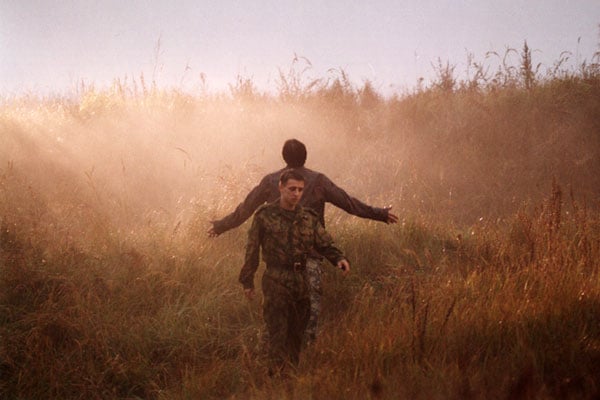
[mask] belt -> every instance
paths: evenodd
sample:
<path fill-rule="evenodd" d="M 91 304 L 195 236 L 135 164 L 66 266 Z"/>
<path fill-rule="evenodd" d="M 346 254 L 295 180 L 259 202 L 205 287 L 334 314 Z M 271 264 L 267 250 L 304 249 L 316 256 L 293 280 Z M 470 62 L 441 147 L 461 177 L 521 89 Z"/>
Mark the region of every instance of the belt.
<path fill-rule="evenodd" d="M 306 263 L 300 262 L 294 262 L 296 263 L 286 265 L 272 264 L 267 264 L 267 269 L 281 270 L 283 271 L 304 272 L 306 269 Z"/>
<path fill-rule="evenodd" d="M 306 270 L 306 263 L 296 262 L 292 265 L 292 269 L 296 272 L 302 272 Z"/>

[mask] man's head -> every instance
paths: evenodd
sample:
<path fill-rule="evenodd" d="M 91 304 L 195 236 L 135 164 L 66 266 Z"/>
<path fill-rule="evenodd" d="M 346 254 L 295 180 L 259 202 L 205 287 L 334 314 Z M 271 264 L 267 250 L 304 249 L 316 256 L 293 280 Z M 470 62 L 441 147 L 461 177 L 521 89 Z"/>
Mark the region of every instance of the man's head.
<path fill-rule="evenodd" d="M 304 166 L 307 156 L 307 151 L 305 145 L 301 142 L 295 139 L 288 139 L 284 144 L 282 151 L 282 155 L 289 168 L 296 168 Z"/>
<path fill-rule="evenodd" d="M 280 202 L 281 207 L 288 210 L 294 210 L 301 198 L 304 187 L 304 177 L 298 172 L 292 169 L 287 169 L 281 174 L 279 182 Z"/>

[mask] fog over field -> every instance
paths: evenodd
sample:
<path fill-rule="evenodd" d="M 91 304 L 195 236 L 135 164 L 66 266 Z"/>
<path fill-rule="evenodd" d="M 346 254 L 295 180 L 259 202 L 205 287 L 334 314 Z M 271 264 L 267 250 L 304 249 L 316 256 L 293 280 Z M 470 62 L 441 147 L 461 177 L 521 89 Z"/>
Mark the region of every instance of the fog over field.
<path fill-rule="evenodd" d="M 131 87 L 114 86 L 111 90 L 87 90 L 76 100 L 38 100 L 30 97 L 4 101 L 2 125 L 4 145 L 0 151 L 1 165 L 17 172 L 50 206 L 73 201 L 72 207 L 96 206 L 120 224 L 138 224 L 149 213 L 169 224 L 188 222 L 191 215 L 201 209 L 208 218 L 219 217 L 234 207 L 264 174 L 282 167 L 281 146 L 286 139 L 297 138 L 308 146 L 307 166 L 322 171 L 352 194 L 377 206 L 392 205 L 401 216 L 427 215 L 465 225 L 484 218 L 504 217 L 548 193 L 553 181 L 593 204 L 597 200 L 598 176 L 593 171 L 598 165 L 598 138 L 593 115 L 577 105 L 578 97 L 547 98 L 545 93 L 533 103 L 528 95 L 477 96 L 428 91 L 410 97 L 385 100 L 368 85 L 356 89 L 338 80 L 287 101 L 253 92 L 251 81 L 225 95 L 196 97 L 175 91 L 154 91 L 136 95 Z M 555 111 L 555 107 L 567 107 L 566 111 Z"/>
<path fill-rule="evenodd" d="M 591 33 L 543 63 L 539 48 L 503 22 L 532 27 L 535 37 L 556 42 L 590 26 L 598 2 L 529 2 L 521 5 L 509 0 L 486 6 L 456 2 L 412 3 L 375 2 L 375 6 L 346 5 L 341 9 L 308 3 L 276 3 L 231 15 L 221 6 L 182 2 L 179 7 L 151 2 L 120 3 L 82 3 L 39 4 L 29 1 L 0 4 L 0 59 L 11 61 L 0 64 L 0 399 L 266 399 L 596 398 L 600 397 L 600 51 Z M 326 212 L 327 228 L 350 261 L 352 273 L 345 275 L 324 262 L 322 328 L 317 341 L 303 350 L 299 364 L 285 380 L 268 377 L 261 301 L 247 301 L 237 278 L 244 259 L 249 223 L 214 238 L 208 236 L 210 221 L 230 213 L 264 175 L 282 167 L 281 147 L 291 137 L 307 144 L 307 167 L 323 172 L 352 195 L 375 207 L 391 206 L 400 223 L 390 225 L 351 216 L 328 204 Z M 456 47 L 489 25 L 490 33 L 510 32 L 506 48 L 491 47 L 456 61 Z M 394 42 L 403 54 L 414 51 L 412 41 L 439 38 L 416 48 L 440 51 L 410 70 L 406 58 L 394 58 Z M 140 60 L 144 51 L 131 32 L 156 45 L 151 62 L 127 64 L 132 48 Z M 203 39 L 218 51 L 229 69 L 202 62 Z M 287 36 L 249 28 L 269 15 L 276 26 L 291 26 Z M 276 53 L 270 40 L 334 57 Z M 177 18 L 181 31 L 156 34 L 169 18 Z M 312 48 L 331 29 L 339 33 L 328 47 Z M 365 14 L 379 23 L 352 30 Z M 233 23 L 204 36 L 208 22 L 219 28 L 223 21 Z M 226 76 L 219 87 L 205 68 Z M 402 90 L 396 73 L 413 76 Z M 114 74 L 118 59 L 132 72 Z M 202 26 L 198 34 L 184 35 L 189 26 Z M 348 46 L 373 52 L 345 54 Z M 185 65 L 182 77 L 167 65 Z M 299 30 L 307 19 L 322 24 Z M 93 23 L 100 16 L 114 16 L 104 24 Z M 424 62 L 431 74 L 419 80 Z M 120 45 L 106 40 L 108 34 L 119 37 Z M 464 23 L 465 15 L 475 17 L 473 25 Z M 227 57 L 240 53 L 238 65 Z M 266 268 L 260 264 L 257 281 Z"/>

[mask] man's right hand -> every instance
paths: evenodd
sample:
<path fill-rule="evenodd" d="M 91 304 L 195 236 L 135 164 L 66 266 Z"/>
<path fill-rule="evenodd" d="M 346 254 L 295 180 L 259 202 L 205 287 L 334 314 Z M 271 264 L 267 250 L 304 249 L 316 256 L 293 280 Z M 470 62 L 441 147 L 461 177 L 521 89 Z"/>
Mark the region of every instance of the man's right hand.
<path fill-rule="evenodd" d="M 255 295 L 254 289 L 250 288 L 246 288 L 245 290 L 244 288 L 244 293 L 245 297 L 249 300 L 253 300 L 253 299 Z"/>

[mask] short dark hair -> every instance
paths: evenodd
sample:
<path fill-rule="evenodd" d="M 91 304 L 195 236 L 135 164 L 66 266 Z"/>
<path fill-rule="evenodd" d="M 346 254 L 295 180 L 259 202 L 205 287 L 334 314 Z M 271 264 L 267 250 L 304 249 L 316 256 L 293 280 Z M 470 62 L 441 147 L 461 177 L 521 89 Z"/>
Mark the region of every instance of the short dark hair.
<path fill-rule="evenodd" d="M 284 144 L 282 151 L 282 155 L 288 167 L 293 168 L 303 167 L 307 157 L 307 151 L 305 145 L 301 142 L 296 139 L 288 139 Z"/>
<path fill-rule="evenodd" d="M 281 173 L 279 181 L 282 185 L 285 185 L 288 181 L 288 180 L 292 179 L 304 182 L 305 180 L 302 174 L 300 174 L 297 170 L 291 169 L 286 169 Z"/>

